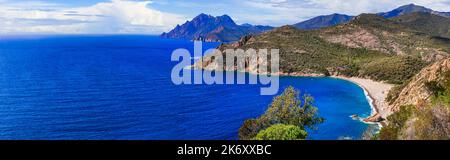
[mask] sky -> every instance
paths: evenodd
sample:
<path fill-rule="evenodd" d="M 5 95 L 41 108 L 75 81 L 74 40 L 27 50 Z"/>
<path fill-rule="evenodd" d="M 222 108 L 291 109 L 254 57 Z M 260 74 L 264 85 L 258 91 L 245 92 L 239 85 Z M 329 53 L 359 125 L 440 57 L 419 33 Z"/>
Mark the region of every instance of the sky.
<path fill-rule="evenodd" d="M 288 24 L 294 24 L 316 16 L 337 13 L 352 15 L 357 15 L 363 13 L 371 13 L 386 12 L 403 5 L 414 3 L 438 11 L 450 12 L 450 0 L 0 0 L 0 34 L 158 34 L 168 31 L 177 25 L 190 20 L 200 13 L 204 13 L 216 16 L 226 14 L 230 16 L 239 24 L 246 23 L 263 25 L 280 26 Z"/>

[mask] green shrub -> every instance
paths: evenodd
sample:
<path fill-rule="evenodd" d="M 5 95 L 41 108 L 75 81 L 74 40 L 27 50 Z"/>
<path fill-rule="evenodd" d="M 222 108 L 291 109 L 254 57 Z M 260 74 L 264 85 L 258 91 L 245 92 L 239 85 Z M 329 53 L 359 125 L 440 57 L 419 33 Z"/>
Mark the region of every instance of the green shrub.
<path fill-rule="evenodd" d="M 240 128 L 238 133 L 238 137 L 241 139 L 251 139 L 251 138 L 256 136 L 263 126 L 261 126 L 261 123 L 259 123 L 258 119 L 247 119 L 249 120 L 245 120 L 243 124 Z"/>
<path fill-rule="evenodd" d="M 401 92 L 404 88 L 409 82 L 408 81 L 406 82 L 402 83 L 404 84 L 394 86 L 391 90 L 390 89 L 386 97 L 386 101 L 390 104 L 394 103 L 394 102 L 398 97 Z"/>
<path fill-rule="evenodd" d="M 440 85 L 435 81 L 429 81 L 431 82 L 427 82 L 426 81 L 425 86 L 429 92 L 430 92 L 435 96 L 440 96 L 438 95 L 445 91 L 445 88 Z"/>
<path fill-rule="evenodd" d="M 389 125 L 381 129 L 379 135 L 378 134 L 379 139 L 384 140 L 394 140 L 399 139 L 400 133 L 405 125 L 406 121 L 410 118 L 412 114 L 412 110 L 414 106 L 402 106 L 399 111 L 389 116 L 387 119 L 389 121 Z"/>
<path fill-rule="evenodd" d="M 259 132 L 254 139 L 257 140 L 302 140 L 306 139 L 307 135 L 307 132 L 299 127 L 298 126 L 290 125 L 279 124 L 275 124 L 266 129 Z"/>
<path fill-rule="evenodd" d="M 431 107 L 423 108 L 420 112 L 416 113 L 417 117 L 413 125 L 415 132 L 414 139 L 429 140 L 450 140 L 450 111 L 448 107 L 449 106 L 435 105 Z"/>
<path fill-rule="evenodd" d="M 389 83 L 397 84 L 401 84 L 405 82 L 420 71 L 426 64 L 420 59 L 415 57 L 407 56 L 397 56 L 393 57 L 388 57 L 375 60 L 363 66 L 360 71 L 360 76 L 366 77 L 370 77 L 370 78 L 375 80 L 386 81 Z"/>
<path fill-rule="evenodd" d="M 450 71 L 446 71 L 448 72 L 444 72 L 442 77 L 440 81 L 438 82 L 434 81 L 428 82 L 425 84 L 427 88 L 434 96 L 433 100 L 435 104 L 438 103 L 442 103 L 448 105 L 450 105 Z"/>

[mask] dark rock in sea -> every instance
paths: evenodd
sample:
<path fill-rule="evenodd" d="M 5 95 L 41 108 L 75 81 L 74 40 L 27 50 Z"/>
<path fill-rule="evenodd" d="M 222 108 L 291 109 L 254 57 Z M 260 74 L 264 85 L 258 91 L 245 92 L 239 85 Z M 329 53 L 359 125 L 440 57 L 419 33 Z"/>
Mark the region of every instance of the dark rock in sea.
<path fill-rule="evenodd" d="M 382 118 L 380 114 L 378 114 L 378 113 L 374 115 L 367 118 L 362 121 L 366 122 L 380 122 L 384 120 L 384 118 Z"/>

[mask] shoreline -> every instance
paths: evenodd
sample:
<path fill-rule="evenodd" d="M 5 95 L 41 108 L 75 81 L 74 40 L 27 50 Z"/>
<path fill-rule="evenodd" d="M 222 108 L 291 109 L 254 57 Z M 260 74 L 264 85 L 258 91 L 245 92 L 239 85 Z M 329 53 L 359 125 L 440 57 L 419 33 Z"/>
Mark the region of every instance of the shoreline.
<path fill-rule="evenodd" d="M 388 109 L 388 105 L 385 99 L 389 91 L 394 85 L 385 83 L 383 82 L 379 82 L 369 79 L 354 77 L 334 76 L 330 76 L 331 78 L 335 78 L 344 80 L 348 81 L 357 85 L 363 89 L 366 97 L 372 109 L 372 112 L 370 116 L 364 119 L 365 124 L 366 123 L 376 123 L 380 125 L 380 127 L 384 126 L 386 124 L 382 122 L 371 122 L 374 120 L 378 119 L 379 117 L 384 118 L 385 118 L 391 114 L 393 113 Z"/>
<path fill-rule="evenodd" d="M 278 76 L 293 77 L 327 77 L 344 80 L 350 82 L 359 86 L 364 92 L 366 98 L 371 108 L 371 114 L 367 117 L 361 117 L 361 120 L 363 123 L 376 124 L 381 128 L 387 125 L 386 124 L 385 121 L 378 121 L 382 118 L 385 119 L 393 113 L 390 111 L 388 103 L 385 100 L 388 93 L 395 85 L 377 81 L 365 78 L 354 77 L 338 76 L 326 76 L 319 74 L 315 74 L 293 73 L 282 73 Z"/>
<path fill-rule="evenodd" d="M 344 80 L 350 82 L 359 86 L 364 92 L 367 101 L 368 101 L 371 108 L 371 114 L 367 117 L 361 117 L 361 120 L 363 123 L 376 124 L 381 128 L 387 125 L 386 124 L 385 120 L 388 116 L 392 114 L 392 112 L 389 108 L 389 106 L 385 99 L 386 99 L 388 93 L 395 85 L 377 81 L 371 80 L 373 79 L 355 77 L 337 76 L 333 75 L 331 76 L 327 76 L 320 74 L 307 74 L 300 72 L 289 73 L 279 72 L 277 76 L 286 77 L 327 77 Z"/>
<path fill-rule="evenodd" d="M 394 87 L 394 85 L 365 78 L 354 77 L 340 76 L 336 76 L 334 75 L 330 76 L 326 76 L 322 74 L 310 74 L 299 72 L 289 73 L 279 72 L 275 74 L 281 77 L 327 77 L 344 80 L 350 82 L 359 86 L 364 92 L 366 98 L 371 108 L 371 115 L 367 117 L 360 117 L 364 119 L 360 120 L 364 123 L 379 124 L 380 128 L 386 125 L 385 121 L 380 121 L 381 119 L 385 119 L 393 113 L 389 108 L 388 104 L 385 100 L 389 91 Z M 246 73 L 256 75 L 261 75 L 261 73 L 254 73 L 247 71 L 242 73 Z M 195 67 L 190 66 L 191 69 L 195 69 Z"/>

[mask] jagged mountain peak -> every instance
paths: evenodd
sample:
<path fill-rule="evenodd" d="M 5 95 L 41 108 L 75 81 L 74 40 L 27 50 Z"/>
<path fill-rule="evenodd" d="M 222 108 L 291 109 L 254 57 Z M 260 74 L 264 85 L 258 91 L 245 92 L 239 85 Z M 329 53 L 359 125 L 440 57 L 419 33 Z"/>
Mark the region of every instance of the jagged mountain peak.
<path fill-rule="evenodd" d="M 199 14 L 199 15 L 194 18 L 194 19 L 199 18 L 209 18 L 212 17 L 210 18 L 214 17 L 208 14 L 202 13 Z"/>
<path fill-rule="evenodd" d="M 200 23 L 214 23 L 218 24 L 220 23 L 224 25 L 236 25 L 235 23 L 230 16 L 226 15 L 219 16 L 215 17 L 211 15 L 203 13 L 200 14 L 194 18 L 193 18 L 191 22 Z M 189 22 L 191 21 L 187 21 L 187 23 Z"/>
<path fill-rule="evenodd" d="M 182 25 L 178 25 L 171 31 L 167 33 L 163 33 L 160 37 L 169 38 L 177 38 L 193 40 L 214 41 L 226 42 L 237 41 L 243 36 L 251 34 L 257 34 L 273 28 L 269 26 L 256 26 L 248 24 L 249 25 L 237 25 L 231 17 L 225 14 L 221 16 L 214 17 L 214 16 L 203 13 L 201 13 L 190 21 L 188 21 Z"/>

